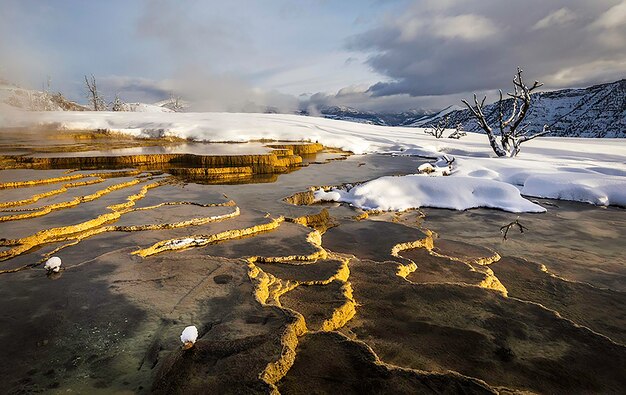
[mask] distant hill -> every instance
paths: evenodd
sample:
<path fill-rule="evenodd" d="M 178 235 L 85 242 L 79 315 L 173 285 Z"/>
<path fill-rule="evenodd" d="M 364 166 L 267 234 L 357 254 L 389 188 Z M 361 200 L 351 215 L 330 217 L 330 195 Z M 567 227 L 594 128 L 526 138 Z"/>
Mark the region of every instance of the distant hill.
<path fill-rule="evenodd" d="M 69 100 L 60 93 L 55 93 L 26 89 L 10 83 L 4 80 L 0 80 L 0 103 L 28 111 L 89 111 L 93 109 Z M 120 106 L 120 111 L 129 112 L 174 112 L 175 107 L 181 109 L 182 107 L 178 102 L 170 99 L 155 104 L 137 103 L 122 103 Z M 109 105 L 110 110 L 113 105 Z"/>
<path fill-rule="evenodd" d="M 626 79 L 611 83 L 603 84 L 581 89 L 568 89 L 549 92 L 540 92 L 532 95 L 532 105 L 525 119 L 531 130 L 541 130 L 544 124 L 549 126 L 551 132 L 550 136 L 573 137 L 592 137 L 596 138 L 609 137 L 626 138 Z M 445 111 L 420 119 L 407 126 L 425 127 L 436 124 L 444 115 L 449 115 L 449 127 L 453 128 L 460 123 L 466 131 L 483 132 L 467 109 L 456 108 L 451 111 Z M 495 125 L 497 118 L 497 108 L 496 104 L 486 105 L 484 111 L 489 122 Z M 507 99 L 504 104 L 505 112 L 511 109 L 513 103 L 512 99 Z"/>
<path fill-rule="evenodd" d="M 13 107 L 31 111 L 83 111 L 88 110 L 88 108 L 67 99 L 60 93 L 55 93 L 38 91 L 26 89 L 20 87 L 9 83 L 1 79 L 0 84 L 0 102 Z"/>
<path fill-rule="evenodd" d="M 386 126 L 399 126 L 415 122 L 427 116 L 435 114 L 436 111 L 425 109 L 419 109 L 396 113 L 377 112 L 367 111 L 362 111 L 354 108 L 343 106 L 329 106 L 318 110 L 323 118 L 342 120 L 361 123 Z M 304 115 L 310 115 L 305 112 L 300 112 Z"/>

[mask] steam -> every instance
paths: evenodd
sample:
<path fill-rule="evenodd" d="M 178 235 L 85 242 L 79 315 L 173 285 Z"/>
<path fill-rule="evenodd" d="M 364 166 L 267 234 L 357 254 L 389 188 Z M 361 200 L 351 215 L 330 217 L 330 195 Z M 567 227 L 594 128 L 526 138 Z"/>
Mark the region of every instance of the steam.
<path fill-rule="evenodd" d="M 10 83 L 41 88 L 41 84 L 50 72 L 48 67 L 53 57 L 49 51 L 31 48 L 27 45 L 24 37 L 28 32 L 29 26 L 36 24 L 40 14 L 36 12 L 26 15 L 16 3 L 10 2 L 3 2 L 0 14 L 0 80 Z M 27 21 L 27 23 L 16 23 L 16 21 Z"/>
<path fill-rule="evenodd" d="M 170 79 L 162 84 L 163 89 L 168 90 L 192 104 L 191 111 L 263 112 L 269 109 L 279 112 L 292 112 L 298 109 L 300 103 L 296 97 L 275 91 L 265 91 L 254 87 L 249 83 L 228 70 L 217 70 L 221 59 L 227 57 L 230 63 L 247 63 L 255 56 L 263 56 L 256 53 L 250 38 L 245 35 L 236 20 L 227 20 L 233 16 L 216 14 L 217 9 L 207 13 L 198 7 L 171 1 L 158 0 L 143 2 L 143 12 L 137 23 L 137 34 L 142 37 L 156 41 L 167 52 L 163 55 L 180 61 Z"/>
<path fill-rule="evenodd" d="M 253 87 L 241 79 L 231 74 L 218 75 L 205 73 L 196 69 L 185 74 L 190 76 L 186 78 L 182 77 L 171 81 L 173 91 L 191 103 L 190 111 L 255 112 L 264 112 L 270 110 L 281 112 L 292 112 L 298 110 L 299 102 L 296 97 L 275 91 L 266 91 Z"/>

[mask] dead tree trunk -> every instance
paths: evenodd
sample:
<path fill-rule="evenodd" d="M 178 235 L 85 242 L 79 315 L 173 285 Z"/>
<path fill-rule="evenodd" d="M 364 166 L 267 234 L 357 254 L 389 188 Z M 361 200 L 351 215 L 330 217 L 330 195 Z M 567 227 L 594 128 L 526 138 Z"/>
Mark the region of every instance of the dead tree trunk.
<path fill-rule="evenodd" d="M 506 156 L 513 157 L 519 153 L 521 144 L 534 138 L 548 134 L 549 131 L 546 124 L 540 132 L 529 132 L 527 124 L 522 125 L 523 120 L 527 114 L 531 104 L 531 93 L 544 84 L 535 81 L 532 87 L 525 86 L 522 76 L 522 69 L 518 67 L 516 75 L 513 80 L 514 89 L 514 93 L 507 94 L 513 101 L 511 113 L 507 116 L 504 113 L 504 99 L 501 89 L 499 92 L 499 100 L 497 104 L 498 112 L 498 122 L 499 136 L 497 136 L 485 116 L 483 110 L 486 97 L 479 101 L 474 93 L 474 105 L 470 105 L 466 100 L 461 100 L 468 108 L 488 137 L 490 145 L 497 156 L 502 157 Z"/>
<path fill-rule="evenodd" d="M 102 111 L 106 109 L 106 105 L 104 99 L 100 95 L 98 91 L 95 77 L 92 75 L 90 80 L 85 74 L 85 82 L 87 90 L 87 96 L 91 105 L 93 106 L 94 111 Z"/>

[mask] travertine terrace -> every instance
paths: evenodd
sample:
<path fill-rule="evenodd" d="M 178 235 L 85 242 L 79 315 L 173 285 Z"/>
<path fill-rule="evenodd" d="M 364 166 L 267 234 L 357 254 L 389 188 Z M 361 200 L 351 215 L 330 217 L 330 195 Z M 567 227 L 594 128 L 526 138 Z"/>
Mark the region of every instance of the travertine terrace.
<path fill-rule="evenodd" d="M 371 155 L 357 158 L 309 142 L 266 142 L 245 146 L 198 145 L 178 140 L 138 140 L 102 133 L 55 135 L 53 140 L 40 139 L 39 131 L 20 135 L 17 141 L 2 140 L 0 184 L 0 345 L 6 356 L 0 362 L 0 393 L 64 392 L 207 393 L 619 393 L 626 385 L 624 259 L 618 247 L 626 228 L 626 214 L 618 209 L 580 208 L 582 204 L 563 204 L 543 217 L 531 214 L 523 216 L 530 231 L 503 243 L 497 229 L 511 218 L 511 213 L 482 209 L 460 212 L 430 209 L 395 213 L 368 213 L 342 204 L 314 204 L 309 188 L 358 182 L 377 176 L 410 173 L 420 162 L 414 158 Z M 601 246 L 589 240 L 589 218 L 614 222 Z M 181 350 L 178 335 L 187 324 L 199 327 L 199 340 L 190 350 Z M 63 258 L 62 271 L 47 276 L 42 263 L 52 255 Z M 556 246 L 561 233 L 582 250 L 580 257 Z M 149 153 L 122 154 L 118 149 L 142 149 Z M 197 150 L 226 150 L 216 154 L 199 154 Z M 539 225 L 555 232 L 533 232 Z"/>

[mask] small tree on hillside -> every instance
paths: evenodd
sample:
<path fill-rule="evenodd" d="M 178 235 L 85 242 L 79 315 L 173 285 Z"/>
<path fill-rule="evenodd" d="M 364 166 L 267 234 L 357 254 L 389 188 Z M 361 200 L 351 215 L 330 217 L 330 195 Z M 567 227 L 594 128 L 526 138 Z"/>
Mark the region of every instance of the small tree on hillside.
<path fill-rule="evenodd" d="M 447 129 L 449 121 L 449 115 L 446 115 L 446 116 L 438 121 L 437 125 L 431 126 L 431 128 L 425 130 L 425 133 L 433 136 L 438 139 L 443 137 L 443 132 Z"/>
<path fill-rule="evenodd" d="M 460 123 L 458 123 L 454 131 L 448 137 L 448 138 L 453 139 L 459 139 L 462 137 L 466 136 L 467 134 L 463 129 L 463 125 Z"/>
<path fill-rule="evenodd" d="M 502 91 L 499 91 L 499 102 L 497 103 L 499 136 L 496 136 L 493 129 L 489 124 L 484 114 L 483 110 L 486 96 L 479 102 L 475 93 L 474 96 L 474 106 L 470 105 L 466 100 L 461 100 L 468 108 L 488 137 L 490 145 L 497 156 L 502 157 L 506 156 L 513 157 L 519 153 L 521 144 L 534 138 L 548 134 L 549 132 L 547 125 L 544 125 L 543 130 L 539 132 L 533 132 L 528 129 L 528 124 L 521 124 L 527 114 L 531 104 L 531 93 L 544 84 L 535 81 L 532 87 L 525 86 L 522 76 L 522 69 L 518 67 L 516 75 L 513 80 L 514 92 L 506 94 L 513 99 L 512 109 L 510 115 L 505 116 L 504 111 L 504 101 Z"/>
<path fill-rule="evenodd" d="M 181 112 L 185 109 L 184 108 L 181 102 L 181 97 L 179 96 L 175 96 L 172 91 L 170 94 L 170 102 L 168 107 L 172 110 L 176 112 Z"/>
<path fill-rule="evenodd" d="M 106 110 L 106 103 L 104 99 L 98 91 L 95 77 L 92 74 L 90 79 L 85 75 L 84 77 L 87 90 L 87 97 L 95 112 L 96 111 L 102 111 Z"/>
<path fill-rule="evenodd" d="M 42 95 L 40 99 L 42 106 L 41 106 L 44 111 L 49 111 L 53 110 L 53 106 L 52 106 L 50 90 L 51 86 L 51 77 L 48 75 L 46 79 L 46 83 L 41 85 L 43 86 L 42 93 Z"/>
<path fill-rule="evenodd" d="M 116 94 L 114 101 L 111 104 L 111 110 L 114 111 L 118 112 L 119 111 L 124 111 L 124 105 L 125 103 L 120 99 L 119 95 Z"/>

